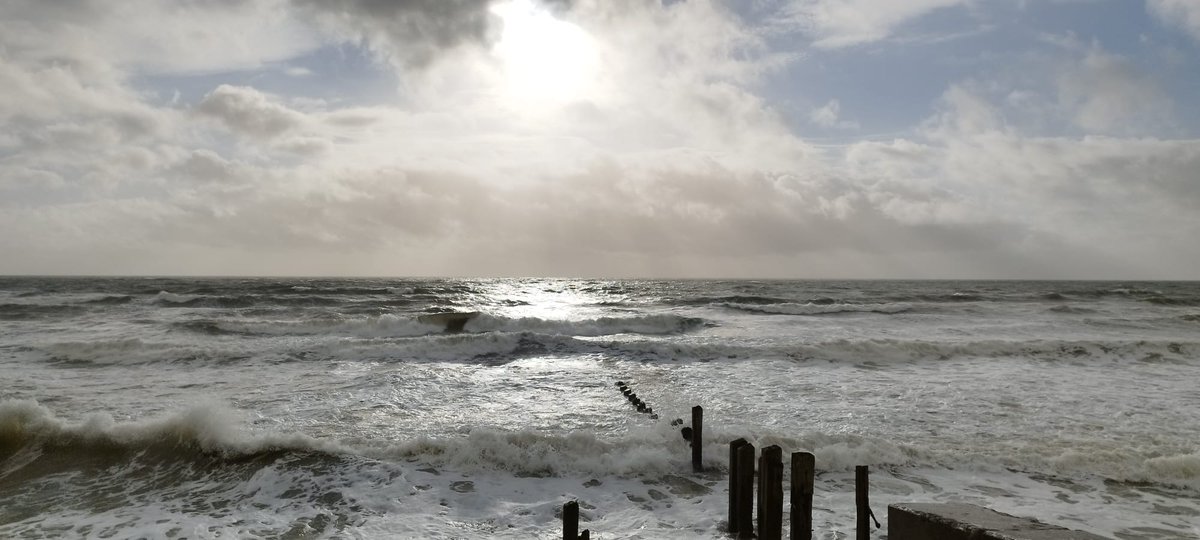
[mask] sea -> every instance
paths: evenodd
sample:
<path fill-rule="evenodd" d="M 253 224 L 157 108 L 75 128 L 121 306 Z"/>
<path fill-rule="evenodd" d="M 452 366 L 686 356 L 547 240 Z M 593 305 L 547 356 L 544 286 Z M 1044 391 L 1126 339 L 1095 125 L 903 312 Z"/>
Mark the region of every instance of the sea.
<path fill-rule="evenodd" d="M 697 280 L 0 277 L 0 538 L 289 538 L 293 539 L 562 538 L 562 505 L 578 500 L 582 528 L 597 538 L 726 538 L 729 442 L 742 437 L 756 446 L 816 455 L 813 538 L 841 539 L 855 536 L 855 466 L 869 466 L 872 510 L 882 526 L 871 537 L 887 538 L 887 505 L 911 502 L 964 502 L 1118 539 L 1200 539 L 1200 283 L 1057 281 L 813 281 Z M 703 407 L 702 472 L 693 471 L 691 443 L 682 436 L 695 406 Z M 427 314 L 476 313 L 457 333 Z M 639 412 L 618 382 L 646 404 Z"/>

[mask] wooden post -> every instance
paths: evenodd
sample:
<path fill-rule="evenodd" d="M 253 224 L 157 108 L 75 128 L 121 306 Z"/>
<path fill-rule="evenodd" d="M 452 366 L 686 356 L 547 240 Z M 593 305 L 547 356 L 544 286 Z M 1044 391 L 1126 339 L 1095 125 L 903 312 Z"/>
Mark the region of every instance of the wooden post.
<path fill-rule="evenodd" d="M 698 405 L 692 408 L 692 437 L 691 441 L 692 451 L 692 462 L 694 472 L 703 472 L 702 458 L 703 436 L 703 408 Z"/>
<path fill-rule="evenodd" d="M 577 501 L 570 501 L 564 504 L 562 513 L 563 519 L 563 540 L 577 540 L 579 528 L 579 507 Z"/>
<path fill-rule="evenodd" d="M 814 492 L 815 466 L 815 456 L 807 452 L 792 453 L 791 462 L 792 471 L 791 490 L 791 525 L 790 540 L 812 540 L 812 504 Z"/>
<path fill-rule="evenodd" d="M 732 533 L 738 533 L 740 525 L 738 521 L 738 496 L 741 477 L 739 473 L 738 450 L 741 446 L 749 444 L 743 437 L 730 442 L 729 453 L 728 524 L 727 532 Z"/>
<path fill-rule="evenodd" d="M 870 536 L 869 480 L 869 473 L 868 466 L 856 466 L 855 471 L 856 472 L 855 479 L 856 501 L 857 515 L 856 540 L 869 540 Z"/>
<path fill-rule="evenodd" d="M 744 539 L 753 538 L 753 510 L 755 454 L 755 449 L 754 445 L 747 443 L 737 449 L 738 484 L 736 518 L 738 525 L 738 538 Z"/>
<path fill-rule="evenodd" d="M 590 530 L 586 529 L 579 534 L 578 539 L 579 540 L 590 540 Z"/>
<path fill-rule="evenodd" d="M 783 475 L 782 450 L 777 444 L 763 448 L 759 462 L 759 473 L 758 496 L 759 507 L 758 516 L 758 537 L 763 540 L 782 540 L 782 526 L 783 496 L 782 479 Z"/>

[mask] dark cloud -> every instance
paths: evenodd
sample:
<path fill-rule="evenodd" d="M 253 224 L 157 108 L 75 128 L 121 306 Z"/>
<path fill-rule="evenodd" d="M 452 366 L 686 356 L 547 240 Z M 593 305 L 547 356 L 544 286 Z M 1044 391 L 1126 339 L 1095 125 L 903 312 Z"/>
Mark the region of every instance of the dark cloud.
<path fill-rule="evenodd" d="M 309 10 L 319 18 L 330 23 L 399 63 L 412 66 L 422 66 L 428 64 L 442 51 L 470 43 L 487 43 L 492 39 L 493 17 L 489 10 L 492 0 L 294 0 L 297 5 Z"/>

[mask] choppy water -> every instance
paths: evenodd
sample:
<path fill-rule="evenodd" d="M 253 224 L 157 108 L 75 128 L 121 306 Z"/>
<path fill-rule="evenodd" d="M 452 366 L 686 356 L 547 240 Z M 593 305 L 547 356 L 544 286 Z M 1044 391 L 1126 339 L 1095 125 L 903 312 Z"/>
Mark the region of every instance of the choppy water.
<path fill-rule="evenodd" d="M 881 520 L 892 502 L 966 501 L 1116 538 L 1200 538 L 1200 283 L 811 281 L 649 281 L 519 280 L 0 278 L 0 537 L 299 538 L 559 537 L 558 508 L 570 498 L 581 501 L 584 526 L 604 538 L 717 538 L 725 515 L 727 443 L 738 437 L 817 455 L 816 538 L 845 538 L 854 534 L 853 466 L 872 465 L 872 502 Z M 706 409 L 706 474 L 692 474 L 689 448 L 671 422 L 698 404 Z M 446 311 L 481 311 L 458 335 L 419 321 L 418 315 Z M 659 417 L 636 412 L 613 384 L 627 381 Z"/>

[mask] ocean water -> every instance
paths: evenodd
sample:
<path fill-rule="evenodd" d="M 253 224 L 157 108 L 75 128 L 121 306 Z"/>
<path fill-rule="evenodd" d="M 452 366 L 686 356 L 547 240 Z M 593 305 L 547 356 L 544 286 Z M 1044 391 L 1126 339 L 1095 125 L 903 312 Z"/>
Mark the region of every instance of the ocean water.
<path fill-rule="evenodd" d="M 0 538 L 560 538 L 559 509 L 574 499 L 593 538 L 721 538 L 727 503 L 727 443 L 736 438 L 816 454 L 815 538 L 854 536 L 854 465 L 871 465 L 872 504 L 886 531 L 886 505 L 899 502 L 961 501 L 1121 539 L 1200 538 L 1200 283 L 868 281 L 691 281 L 320 279 L 0 278 Z M 689 448 L 674 420 L 689 420 L 692 405 L 705 407 L 705 473 L 692 473 Z M 447 311 L 480 312 L 459 334 L 420 321 L 419 315 Z M 653 415 L 634 410 L 614 383 L 624 381 L 653 408 Z"/>

